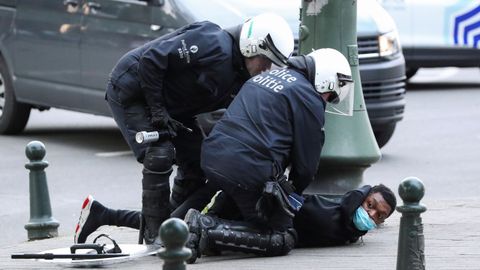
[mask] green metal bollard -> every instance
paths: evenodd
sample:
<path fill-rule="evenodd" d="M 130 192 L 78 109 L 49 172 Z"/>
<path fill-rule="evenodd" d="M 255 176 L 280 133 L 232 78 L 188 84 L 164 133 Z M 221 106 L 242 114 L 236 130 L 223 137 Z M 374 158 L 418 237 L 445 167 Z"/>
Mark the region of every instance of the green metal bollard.
<path fill-rule="evenodd" d="M 31 141 L 26 147 L 25 153 L 30 162 L 26 163 L 25 166 L 30 171 L 29 176 L 30 208 L 30 221 L 24 226 L 28 233 L 28 239 L 31 240 L 50 238 L 58 236 L 58 232 L 59 222 L 51 216 L 52 214 L 50 202 L 46 175 L 44 169 L 48 166 L 48 162 L 43 160 L 45 156 L 46 152 L 44 144 L 38 141 Z"/>
<path fill-rule="evenodd" d="M 422 219 L 421 220 L 420 214 L 426 211 L 426 207 L 419 203 L 422 198 L 423 198 L 425 190 L 422 181 L 414 177 L 410 177 L 403 180 L 399 186 L 398 192 L 404 203 L 405 204 L 396 208 L 402 215 L 400 223 L 400 227 L 397 256 L 397 270 L 425 270 L 424 244 L 424 239 Z"/>
<path fill-rule="evenodd" d="M 191 250 L 185 247 L 185 243 L 187 242 L 188 234 L 188 227 L 186 223 L 182 220 L 177 218 L 171 218 L 162 223 L 159 230 L 159 234 L 160 238 L 166 247 L 162 249 L 158 252 L 158 256 L 164 260 L 163 270 L 186 270 L 186 264 L 185 262 L 192 254 Z"/>
<path fill-rule="evenodd" d="M 342 193 L 358 187 L 363 180 L 363 171 L 381 158 L 381 153 L 375 140 L 366 109 L 360 78 L 356 30 L 357 0 L 337 0 L 333 1 L 317 0 L 303 0 L 300 14 L 301 20 L 300 31 L 299 50 L 301 54 L 308 54 L 312 49 L 325 48 L 333 48 L 343 53 L 349 61 L 354 81 L 354 104 L 352 116 L 345 116 L 327 113 L 325 127 L 326 141 L 322 151 L 319 172 L 315 180 L 309 187 L 307 192 L 336 193 Z"/>

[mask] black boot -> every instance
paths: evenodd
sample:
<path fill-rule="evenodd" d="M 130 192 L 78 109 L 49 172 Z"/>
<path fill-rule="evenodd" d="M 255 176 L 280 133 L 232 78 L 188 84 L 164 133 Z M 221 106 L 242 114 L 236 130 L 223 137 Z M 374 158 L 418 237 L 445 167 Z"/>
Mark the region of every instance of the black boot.
<path fill-rule="evenodd" d="M 170 193 L 169 182 L 168 182 L 171 171 L 167 173 L 162 173 L 154 172 L 144 169 L 143 174 L 142 210 L 142 215 L 144 227 L 143 236 L 146 244 L 160 244 L 158 237 L 158 231 L 161 224 L 170 217 L 169 204 L 169 197 Z"/>
<path fill-rule="evenodd" d="M 190 209 L 185 218 L 185 221 L 189 227 L 189 237 L 186 246 L 192 250 L 192 257 L 186 262 L 193 263 L 203 254 L 209 253 L 212 251 L 225 250 L 238 251 L 246 253 L 251 253 L 266 256 L 279 256 L 288 254 L 295 245 L 297 237 L 293 228 L 283 232 L 271 232 L 259 229 L 250 223 L 238 221 L 230 221 L 207 215 L 203 215 L 195 209 Z"/>

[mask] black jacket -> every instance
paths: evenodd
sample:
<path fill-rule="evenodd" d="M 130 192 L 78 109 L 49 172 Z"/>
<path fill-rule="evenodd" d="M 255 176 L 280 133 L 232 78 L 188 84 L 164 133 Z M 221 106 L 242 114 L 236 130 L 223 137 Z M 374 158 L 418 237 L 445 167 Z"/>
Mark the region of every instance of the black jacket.
<path fill-rule="evenodd" d="M 245 67 L 244 62 L 235 39 L 232 35 L 215 24 L 206 21 L 191 24 L 147 43 L 142 46 L 131 51 L 122 57 L 112 71 L 110 81 L 114 85 L 121 103 L 126 104 L 140 101 L 148 104 L 153 115 L 158 112 L 160 107 L 164 106 L 173 118 L 181 119 L 190 118 L 199 113 L 211 111 L 227 106 L 245 81 L 250 77 Z"/>
<path fill-rule="evenodd" d="M 313 179 L 317 169 L 324 140 L 324 118 L 325 102 L 315 90 L 311 82 L 295 69 L 286 69 L 274 70 L 257 75 L 245 83 L 240 92 L 227 110 L 222 119 L 218 121 L 209 136 L 204 140 L 202 148 L 201 165 L 207 175 L 216 175 L 227 181 L 247 189 L 257 189 L 262 188 L 264 183 L 272 179 L 275 174 L 284 172 L 287 166 L 291 164 L 290 177 L 293 181 L 298 193 L 302 192 Z"/>
<path fill-rule="evenodd" d="M 304 204 L 300 210 L 296 215 L 294 219 L 294 227 L 298 234 L 298 246 L 302 247 L 313 246 L 323 246 L 342 245 L 355 242 L 368 231 L 360 231 L 353 225 L 353 216 L 356 210 L 363 202 L 370 192 L 371 187 L 367 185 L 358 189 L 348 192 L 338 201 L 319 195 L 303 195 L 306 199 Z"/>

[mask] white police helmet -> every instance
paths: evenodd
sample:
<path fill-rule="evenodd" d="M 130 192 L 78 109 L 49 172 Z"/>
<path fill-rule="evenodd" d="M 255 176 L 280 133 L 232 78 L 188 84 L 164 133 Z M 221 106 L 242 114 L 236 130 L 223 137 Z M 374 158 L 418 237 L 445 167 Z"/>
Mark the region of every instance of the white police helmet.
<path fill-rule="evenodd" d="M 343 54 L 334 49 L 328 48 L 315 50 L 307 55 L 314 59 L 315 65 L 315 78 L 314 83 L 316 91 L 320 93 L 326 93 L 331 92 L 333 93 L 328 100 L 329 103 L 337 104 L 346 98 L 349 93 L 353 90 L 354 86 L 352 78 L 352 74 L 349 63 Z"/>
<path fill-rule="evenodd" d="M 241 54 L 247 58 L 259 55 L 263 55 L 270 59 L 276 66 L 285 66 L 287 60 L 294 50 L 294 39 L 292 31 L 287 22 L 281 16 L 271 13 L 264 13 L 249 19 L 242 26 L 239 43 Z"/>

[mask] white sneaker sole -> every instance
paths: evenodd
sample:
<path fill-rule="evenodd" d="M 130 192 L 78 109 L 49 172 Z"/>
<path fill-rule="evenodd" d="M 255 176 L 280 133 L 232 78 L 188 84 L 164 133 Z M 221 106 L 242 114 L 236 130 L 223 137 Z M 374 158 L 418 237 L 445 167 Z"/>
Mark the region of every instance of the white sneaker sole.
<path fill-rule="evenodd" d="M 77 244 L 78 242 L 79 235 L 81 234 L 83 227 L 85 224 L 90 214 L 91 207 L 93 203 L 94 199 L 93 196 L 89 195 L 84 201 L 82 205 L 81 214 L 80 212 L 79 220 L 76 226 L 75 230 L 74 243 Z"/>

